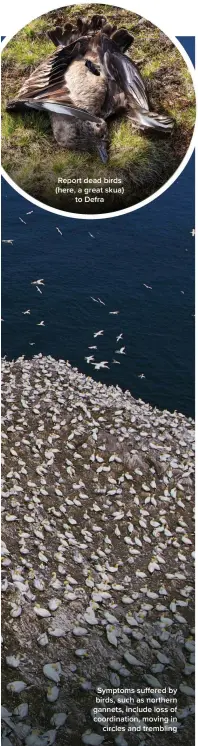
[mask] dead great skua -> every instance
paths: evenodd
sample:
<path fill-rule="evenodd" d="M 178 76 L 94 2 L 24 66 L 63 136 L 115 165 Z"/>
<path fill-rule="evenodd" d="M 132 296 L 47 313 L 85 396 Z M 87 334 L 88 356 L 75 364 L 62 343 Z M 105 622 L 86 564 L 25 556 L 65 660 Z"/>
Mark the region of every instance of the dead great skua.
<path fill-rule="evenodd" d="M 159 133 L 171 133 L 175 122 L 169 115 L 150 111 L 146 87 L 138 67 L 125 52 L 131 47 L 134 38 L 126 28 L 117 28 L 108 23 L 103 15 L 95 14 L 91 19 L 77 18 L 75 27 L 67 23 L 64 29 L 58 27 L 49 31 L 48 35 L 56 47 L 56 51 L 46 58 L 22 85 L 16 98 L 7 103 L 7 111 L 24 113 L 31 109 L 49 113 L 54 137 L 61 147 L 92 152 L 97 150 L 104 164 L 108 159 L 108 119 L 114 115 L 124 115 L 134 127 Z"/>

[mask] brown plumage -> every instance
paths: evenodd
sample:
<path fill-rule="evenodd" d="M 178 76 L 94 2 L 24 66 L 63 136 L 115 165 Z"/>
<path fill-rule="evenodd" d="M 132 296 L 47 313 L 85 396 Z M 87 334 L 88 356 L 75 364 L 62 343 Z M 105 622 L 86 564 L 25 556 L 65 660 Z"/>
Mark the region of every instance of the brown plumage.
<path fill-rule="evenodd" d="M 117 29 L 108 24 L 103 16 L 97 14 L 89 21 L 79 18 L 75 28 L 68 23 L 63 30 L 58 27 L 48 33 L 57 48 L 30 76 L 19 91 L 17 98 L 7 105 L 7 111 L 22 111 L 32 108 L 38 110 L 45 110 L 49 112 L 54 136 L 60 146 L 75 149 L 81 149 L 93 151 L 96 147 L 103 161 L 107 160 L 106 146 L 108 133 L 106 120 L 122 109 L 134 125 L 143 129 L 150 128 L 163 131 L 171 131 L 173 123 L 170 117 L 162 116 L 150 112 L 145 86 L 138 69 L 125 53 L 133 41 L 133 36 L 125 29 Z"/>

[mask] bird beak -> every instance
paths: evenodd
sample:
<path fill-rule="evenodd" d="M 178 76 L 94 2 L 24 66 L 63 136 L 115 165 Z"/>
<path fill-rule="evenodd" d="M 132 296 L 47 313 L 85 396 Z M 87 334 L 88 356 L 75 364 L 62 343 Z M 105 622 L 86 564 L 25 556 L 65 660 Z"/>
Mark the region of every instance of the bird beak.
<path fill-rule="evenodd" d="M 101 142 L 102 143 L 97 144 L 97 150 L 101 159 L 104 164 L 106 164 L 108 160 L 108 155 L 105 144 Z"/>

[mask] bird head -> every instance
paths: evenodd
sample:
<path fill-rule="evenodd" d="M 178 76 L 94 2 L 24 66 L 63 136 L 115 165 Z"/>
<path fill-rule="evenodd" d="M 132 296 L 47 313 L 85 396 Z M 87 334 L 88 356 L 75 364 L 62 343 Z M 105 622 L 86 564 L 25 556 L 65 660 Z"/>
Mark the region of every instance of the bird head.
<path fill-rule="evenodd" d="M 90 134 L 90 145 L 92 150 L 96 149 L 103 163 L 106 164 L 108 160 L 108 154 L 107 150 L 108 146 L 108 131 L 106 123 L 103 119 L 98 119 L 98 122 L 87 122 L 87 126 Z"/>

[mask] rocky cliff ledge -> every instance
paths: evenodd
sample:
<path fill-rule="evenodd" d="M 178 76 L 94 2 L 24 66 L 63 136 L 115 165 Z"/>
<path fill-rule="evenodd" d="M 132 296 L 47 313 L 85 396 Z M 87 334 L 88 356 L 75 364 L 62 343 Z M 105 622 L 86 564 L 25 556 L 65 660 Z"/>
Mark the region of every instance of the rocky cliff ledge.
<path fill-rule="evenodd" d="M 14 362 L 2 361 L 2 431 L 3 477 L 2 497 L 3 511 L 2 531 L 3 669 L 2 673 L 3 735 L 2 746 L 25 744 L 29 746 L 77 746 L 83 743 L 108 746 L 140 743 L 166 746 L 193 742 L 194 617 L 193 612 L 193 516 L 194 422 L 181 414 L 158 410 L 118 388 L 104 386 L 81 374 L 64 361 L 38 355 L 31 360 L 20 358 Z M 174 735 L 170 730 L 171 720 L 162 716 L 160 733 L 145 731 L 142 724 L 136 732 L 109 730 L 109 713 L 105 715 L 107 730 L 99 722 L 99 716 L 93 714 L 98 686 L 114 689 L 113 704 L 118 702 L 117 690 L 146 687 L 178 690 L 178 726 Z"/>

